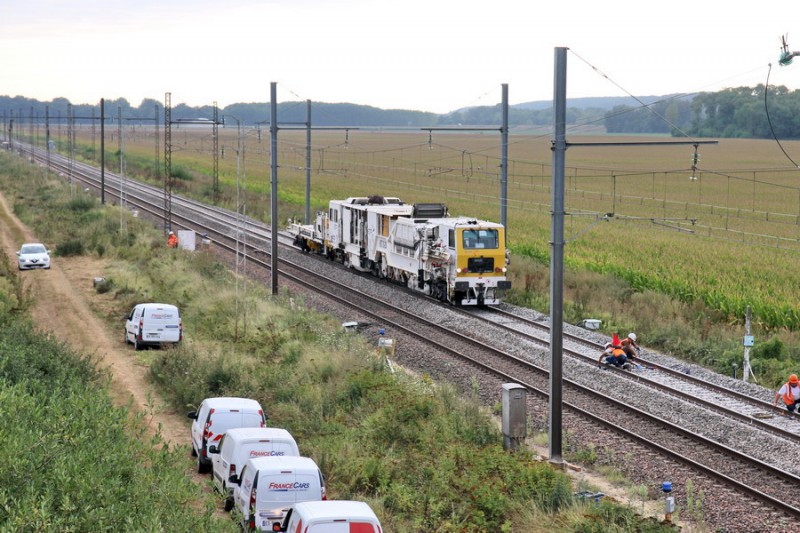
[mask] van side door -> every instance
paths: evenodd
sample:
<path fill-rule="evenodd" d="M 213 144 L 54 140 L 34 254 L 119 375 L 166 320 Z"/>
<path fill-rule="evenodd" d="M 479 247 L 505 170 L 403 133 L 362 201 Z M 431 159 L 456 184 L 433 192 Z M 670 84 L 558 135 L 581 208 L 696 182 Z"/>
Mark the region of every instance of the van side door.
<path fill-rule="evenodd" d="M 141 314 L 141 305 L 136 305 L 131 311 L 126 320 L 126 334 L 128 339 L 131 340 L 138 334 L 139 318 Z"/>
<path fill-rule="evenodd" d="M 191 436 L 193 445 L 198 454 L 202 454 L 203 440 L 203 436 L 205 429 L 206 420 L 208 416 L 208 407 L 205 401 L 201 403 L 196 412 L 196 416 L 191 425 Z"/>
<path fill-rule="evenodd" d="M 221 491 L 223 487 L 227 485 L 227 480 L 226 476 L 229 470 L 229 461 L 224 458 L 223 450 L 227 450 L 225 445 L 227 440 L 230 441 L 230 439 L 226 439 L 227 434 L 223 436 L 216 448 L 217 448 L 217 453 L 211 454 L 212 464 L 212 477 L 214 485 Z"/>
<path fill-rule="evenodd" d="M 245 464 L 239 477 L 239 484 L 234 487 L 234 507 L 240 511 L 242 518 L 245 522 L 249 520 L 249 514 L 250 492 L 252 488 L 254 476 L 258 474 L 257 471 L 253 471 L 246 466 Z"/>

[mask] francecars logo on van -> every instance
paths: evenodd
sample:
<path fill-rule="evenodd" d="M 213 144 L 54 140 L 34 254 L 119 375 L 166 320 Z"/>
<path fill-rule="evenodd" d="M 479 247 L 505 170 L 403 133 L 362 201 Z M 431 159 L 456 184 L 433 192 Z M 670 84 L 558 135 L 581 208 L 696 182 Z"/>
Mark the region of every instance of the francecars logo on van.
<path fill-rule="evenodd" d="M 282 483 L 270 482 L 267 490 L 274 491 L 285 492 L 303 490 L 308 490 L 310 487 L 310 483 L 307 482 L 303 483 L 299 482 L 289 483 Z"/>
<path fill-rule="evenodd" d="M 251 450 L 249 457 L 256 457 L 279 456 L 284 456 L 286 452 L 282 451 L 273 451 L 275 450 L 265 451 Z"/>

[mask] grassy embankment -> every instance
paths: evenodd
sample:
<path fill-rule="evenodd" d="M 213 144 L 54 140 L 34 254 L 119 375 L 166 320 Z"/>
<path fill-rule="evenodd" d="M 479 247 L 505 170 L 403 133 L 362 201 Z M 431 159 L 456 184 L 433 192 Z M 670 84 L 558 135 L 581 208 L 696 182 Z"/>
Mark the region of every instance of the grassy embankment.
<path fill-rule="evenodd" d="M 273 299 L 251 284 L 245 301 L 230 273 L 207 255 L 165 249 L 161 234 L 138 219 L 128 219 L 125 234 L 120 236 L 120 213 L 111 207 L 103 209 L 85 196 L 70 197 L 64 184 L 0 154 L 5 168 L 2 187 L 17 213 L 56 249 L 73 252 L 82 244 L 81 253 L 105 256 L 112 264 L 105 274 L 119 310 L 110 317 L 120 316 L 136 301 L 165 300 L 182 306 L 188 341 L 178 349 L 145 351 L 138 353 L 171 401 L 187 410 L 206 396 L 232 394 L 257 398 L 265 406 L 274 425 L 285 427 L 297 437 L 302 452 L 314 458 L 326 473 L 331 497 L 365 499 L 376 509 L 388 531 L 601 531 L 660 531 L 662 526 L 636 518 L 634 509 L 609 503 L 589 506 L 572 501 L 572 492 L 589 487 L 573 487 L 567 477 L 525 453 L 509 454 L 502 450 L 502 438 L 486 412 L 451 388 L 388 372 L 361 338 L 341 334 L 338 322 L 306 310 L 285 295 Z M 182 447 L 183 458 L 170 456 L 178 469 L 192 467 L 187 447 Z M 118 322 L 110 318 L 109 328 L 118 328 Z"/>

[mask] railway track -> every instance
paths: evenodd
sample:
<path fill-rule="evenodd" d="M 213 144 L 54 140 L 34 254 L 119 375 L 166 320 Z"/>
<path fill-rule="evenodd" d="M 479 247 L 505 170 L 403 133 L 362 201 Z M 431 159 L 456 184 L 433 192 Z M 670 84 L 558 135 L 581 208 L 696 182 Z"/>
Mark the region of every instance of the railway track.
<path fill-rule="evenodd" d="M 630 372 L 596 369 L 601 348 L 596 339 L 566 331 L 565 360 L 564 400 L 565 426 L 574 432 L 571 439 L 595 438 L 602 435 L 606 445 L 634 456 L 658 456 L 673 479 L 679 470 L 686 479 L 705 479 L 711 488 L 718 487 L 750 515 L 764 518 L 756 525 L 737 518 L 738 531 L 774 531 L 800 516 L 799 510 L 786 486 L 796 486 L 800 479 L 789 466 L 756 457 L 747 447 L 730 444 L 731 430 L 719 429 L 736 425 L 747 427 L 747 440 L 768 437 L 770 447 L 782 442 L 782 455 L 797 457 L 800 423 L 795 417 L 763 418 L 759 415 L 774 410 L 767 400 L 700 377 L 650 358 L 644 360 L 646 371 Z M 279 273 L 282 279 L 322 294 L 365 322 L 379 323 L 419 345 L 429 355 L 422 364 L 434 364 L 431 373 L 468 382 L 479 379 L 496 403 L 500 384 L 510 382 L 523 384 L 530 391 L 529 413 L 544 428 L 548 386 L 547 351 L 549 332 L 547 324 L 503 309 L 468 313 L 430 301 L 420 304 L 420 298 L 393 287 L 400 305 L 389 305 L 384 291 L 373 288 L 385 285 L 322 261 L 311 261 L 284 241 Z M 266 226 L 229 211 L 172 196 L 173 224 L 207 234 L 216 245 L 234 254 L 243 254 L 252 269 L 269 270 L 270 231 Z M 163 220 L 163 190 L 106 173 L 106 194 L 157 220 Z M 93 190 L 99 190 L 99 170 L 49 153 L 50 167 Z M 682 418 L 689 410 L 700 411 L 705 419 L 724 420 L 726 424 L 690 429 Z M 656 403 L 672 404 L 672 417 L 645 407 Z M 617 383 L 612 392 L 594 385 L 599 381 Z M 620 398 L 619 384 L 624 382 L 633 395 Z M 643 390 L 644 402 L 634 402 L 637 389 Z M 45 154 L 35 149 L 33 158 L 42 163 Z M 722 510 L 716 520 L 727 520 Z"/>
<path fill-rule="evenodd" d="M 620 379 L 641 383 L 670 395 L 680 400 L 697 404 L 786 439 L 800 445 L 800 416 L 782 408 L 776 409 L 770 399 L 761 398 L 733 389 L 730 382 L 723 385 L 709 380 L 706 375 L 694 375 L 684 363 L 675 367 L 647 358 L 647 352 L 639 359 L 639 366 L 631 371 L 604 366 L 603 370 L 614 372 Z M 500 308 L 469 313 L 475 318 L 511 334 L 545 346 L 549 346 L 550 327 L 546 322 L 530 319 Z M 603 344 L 583 336 L 565 331 L 563 337 L 565 342 L 564 355 L 584 363 L 590 368 L 598 366 L 597 360 L 603 349 Z"/>

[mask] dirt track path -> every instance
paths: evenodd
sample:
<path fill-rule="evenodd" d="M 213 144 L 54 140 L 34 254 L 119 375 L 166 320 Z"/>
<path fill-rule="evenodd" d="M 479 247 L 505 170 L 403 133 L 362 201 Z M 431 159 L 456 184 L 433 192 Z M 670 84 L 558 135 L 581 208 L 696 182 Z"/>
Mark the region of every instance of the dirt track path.
<path fill-rule="evenodd" d="M 79 353 L 93 355 L 101 367 L 109 369 L 111 373 L 110 393 L 117 404 L 123 406 L 130 405 L 134 411 L 146 411 L 148 427 L 154 433 L 160 429 L 163 439 L 171 444 L 189 444 L 188 425 L 184 413 L 177 413 L 168 409 L 148 380 L 146 367 L 137 363 L 132 348 L 123 342 L 123 324 L 120 318 L 119 335 L 110 334 L 106 325 L 95 312 L 102 312 L 105 296 L 97 293 L 93 287 L 93 279 L 102 275 L 106 261 L 87 257 L 54 258 L 50 270 L 20 271 L 26 288 L 30 288 L 33 299 L 32 316 L 39 330 L 51 332 Z M 39 242 L 38 238 L 14 215 L 4 197 L 0 196 L 0 218 L 2 222 L 0 242 L 10 260 L 17 258 L 15 254 L 22 242 Z M 87 302 L 98 308 L 94 312 Z"/>

